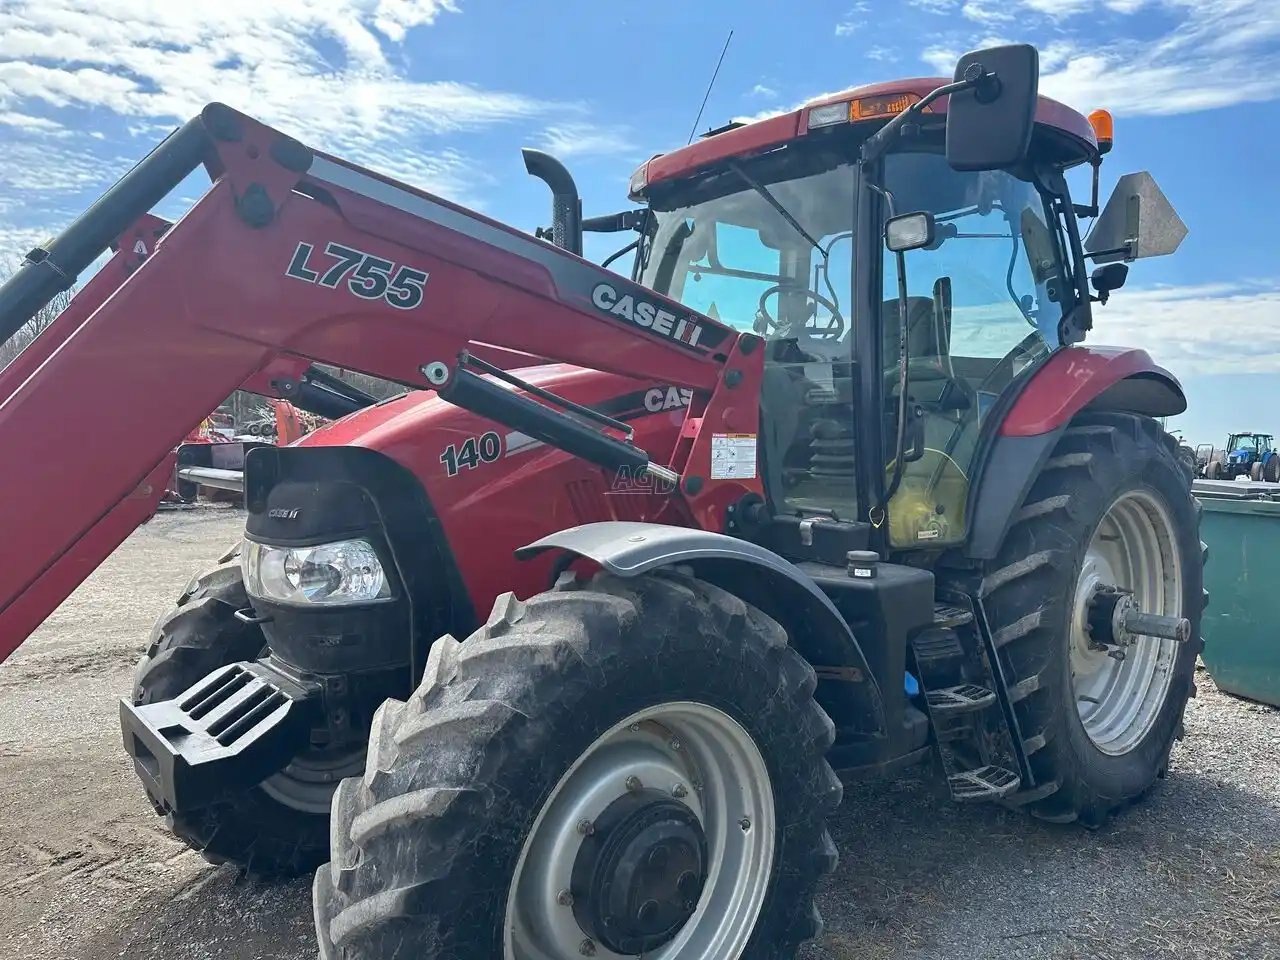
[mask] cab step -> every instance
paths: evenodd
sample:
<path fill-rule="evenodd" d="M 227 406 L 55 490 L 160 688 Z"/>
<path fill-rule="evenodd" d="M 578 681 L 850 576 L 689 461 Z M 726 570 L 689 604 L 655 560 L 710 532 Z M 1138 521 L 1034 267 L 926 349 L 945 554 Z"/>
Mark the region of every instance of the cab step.
<path fill-rule="evenodd" d="M 953 772 L 948 777 L 948 783 L 953 800 L 960 802 L 982 802 L 1003 799 L 1016 791 L 1020 785 L 1020 779 L 1017 774 L 1005 768 L 993 765 L 987 765 L 975 769 Z"/>
<path fill-rule="evenodd" d="M 948 717 L 983 710 L 996 703 L 996 695 L 993 691 L 975 684 L 963 684 L 961 685 L 926 691 L 926 698 L 930 714 L 938 718 Z"/>
<path fill-rule="evenodd" d="M 973 613 L 959 606 L 943 603 L 934 603 L 934 626 L 942 628 L 953 628 L 973 622 Z"/>

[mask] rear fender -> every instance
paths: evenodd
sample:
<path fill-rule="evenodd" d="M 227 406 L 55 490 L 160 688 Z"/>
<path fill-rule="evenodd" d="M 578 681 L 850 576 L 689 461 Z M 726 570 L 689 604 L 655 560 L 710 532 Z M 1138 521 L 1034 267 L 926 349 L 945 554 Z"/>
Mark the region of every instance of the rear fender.
<path fill-rule="evenodd" d="M 1180 383 L 1170 372 L 1156 364 L 1144 349 L 1081 346 L 1062 349 L 1049 358 L 1024 386 L 1006 413 L 981 469 L 973 510 L 968 555 L 986 560 L 995 557 L 1014 517 L 1065 428 L 1077 414 L 1086 411 L 1124 412 L 1154 417 L 1172 416 L 1186 411 L 1187 401 Z"/>
<path fill-rule="evenodd" d="M 550 535 L 516 551 L 523 560 L 550 550 L 561 550 L 593 561 L 615 576 L 631 578 L 676 565 L 690 568 L 696 576 L 729 591 L 778 621 L 787 631 L 795 648 L 812 664 L 850 668 L 851 679 L 821 683 L 818 699 L 839 727 L 851 726 L 868 735 L 884 735 L 886 727 L 882 696 L 859 645 L 850 628 L 826 594 L 802 570 L 771 551 L 753 543 L 698 529 L 637 522 L 603 522 L 576 526 Z"/>
<path fill-rule="evenodd" d="M 1063 427 L 1083 409 L 1133 413 L 1154 417 L 1172 416 L 1184 412 L 1188 405 L 1180 382 L 1170 372 L 1156 364 L 1145 350 L 1113 347 L 1070 347 L 1058 351 L 1046 361 L 1023 388 L 1001 423 L 999 433 L 1003 437 L 1025 437 L 1042 435 Z"/>

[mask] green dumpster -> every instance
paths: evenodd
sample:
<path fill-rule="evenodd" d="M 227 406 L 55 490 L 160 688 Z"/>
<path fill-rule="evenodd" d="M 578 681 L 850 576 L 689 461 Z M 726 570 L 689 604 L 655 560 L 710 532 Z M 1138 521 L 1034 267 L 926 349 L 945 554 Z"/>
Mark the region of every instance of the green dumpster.
<path fill-rule="evenodd" d="M 1280 499 L 1223 499 L 1196 491 L 1204 508 L 1200 534 L 1210 549 L 1204 582 L 1210 596 L 1202 627 L 1205 645 L 1202 657 L 1209 672 L 1220 689 L 1242 697 L 1280 706 Z"/>

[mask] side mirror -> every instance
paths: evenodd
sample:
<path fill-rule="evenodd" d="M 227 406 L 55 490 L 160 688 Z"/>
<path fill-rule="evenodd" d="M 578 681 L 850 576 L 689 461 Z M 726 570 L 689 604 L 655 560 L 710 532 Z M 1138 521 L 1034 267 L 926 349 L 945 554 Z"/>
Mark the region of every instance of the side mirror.
<path fill-rule="evenodd" d="M 946 138 L 946 156 L 951 167 L 958 171 L 979 171 L 1003 168 L 1019 163 L 1027 157 L 1032 134 L 1038 93 L 1038 52 L 1028 44 L 1016 44 L 971 52 L 961 58 L 955 71 L 955 81 L 977 81 L 974 86 L 950 95 L 947 111 Z"/>
<path fill-rule="evenodd" d="M 1091 275 L 1091 284 L 1099 296 L 1099 301 L 1105 305 L 1109 298 L 1110 293 L 1124 286 L 1129 270 L 1127 264 L 1121 263 L 1112 263 L 1096 268 Z"/>
<path fill-rule="evenodd" d="M 1189 231 L 1149 172 L 1125 174 L 1117 183 L 1101 214 L 1083 244 L 1087 254 L 1098 263 L 1129 261 L 1174 253 Z"/>
<path fill-rule="evenodd" d="M 888 250 L 894 253 L 901 253 L 930 246 L 934 243 L 936 226 L 933 214 L 926 212 L 914 212 L 890 218 L 885 225 L 885 243 Z"/>

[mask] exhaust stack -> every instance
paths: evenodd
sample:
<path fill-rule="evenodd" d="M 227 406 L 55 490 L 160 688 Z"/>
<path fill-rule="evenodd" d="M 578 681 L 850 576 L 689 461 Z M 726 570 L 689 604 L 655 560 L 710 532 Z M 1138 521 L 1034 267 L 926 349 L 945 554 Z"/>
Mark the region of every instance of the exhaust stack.
<path fill-rule="evenodd" d="M 575 182 L 567 169 L 559 160 L 545 152 L 525 147 L 522 153 L 528 173 L 542 180 L 550 187 L 553 197 L 552 216 L 552 240 L 554 244 L 578 256 L 582 255 L 581 203 Z"/>

